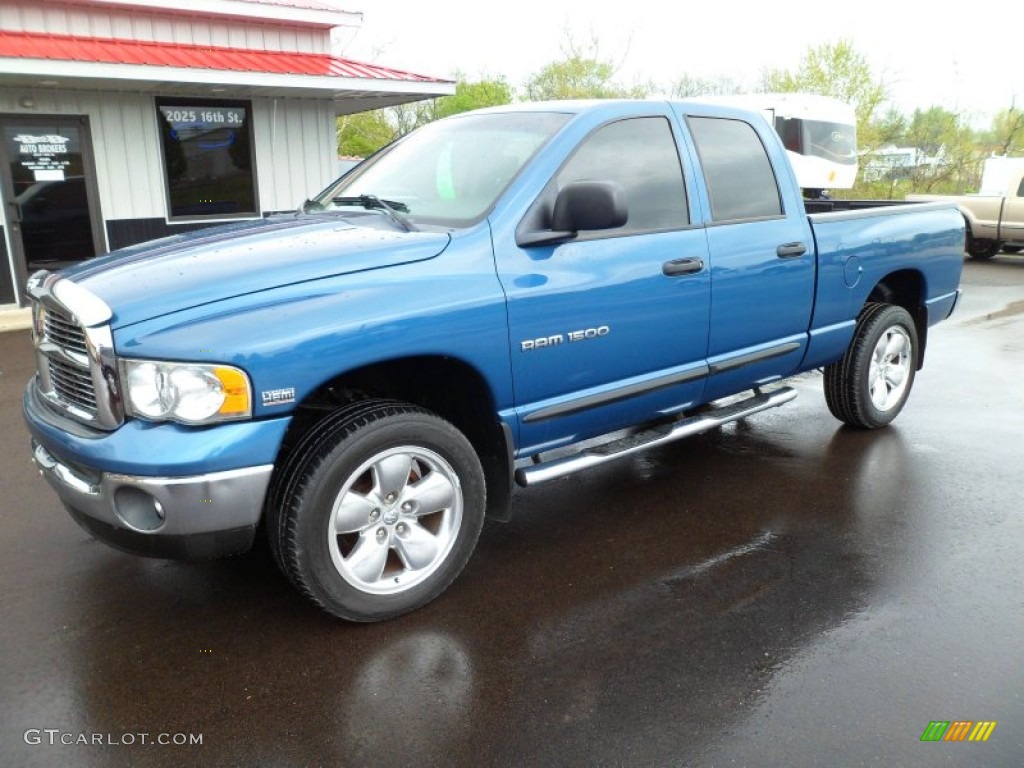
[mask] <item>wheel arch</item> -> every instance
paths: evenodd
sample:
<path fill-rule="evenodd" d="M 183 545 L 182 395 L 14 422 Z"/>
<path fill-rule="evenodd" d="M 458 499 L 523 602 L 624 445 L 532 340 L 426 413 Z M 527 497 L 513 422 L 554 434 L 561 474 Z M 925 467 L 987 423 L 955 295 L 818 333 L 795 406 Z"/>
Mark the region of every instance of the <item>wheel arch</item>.
<path fill-rule="evenodd" d="M 922 368 L 927 344 L 928 316 L 925 300 L 927 293 L 925 277 L 919 270 L 905 269 L 890 273 L 878 281 L 869 293 L 865 301 L 865 307 L 871 303 L 881 303 L 899 306 L 905 309 L 913 319 L 918 338 L 919 350 L 917 365 L 918 371 Z"/>
<path fill-rule="evenodd" d="M 973 233 L 973 229 L 977 224 L 977 219 L 973 212 L 962 205 L 958 205 L 957 207 L 965 221 L 966 234 L 971 237 Z"/>
<path fill-rule="evenodd" d="M 354 400 L 365 398 L 393 399 L 423 407 L 451 423 L 465 435 L 478 454 L 486 479 L 488 516 L 503 520 L 508 520 L 513 476 L 514 445 L 511 430 L 498 416 L 491 388 L 483 375 L 473 366 L 459 359 L 446 356 L 411 356 L 376 363 L 341 373 L 326 381 L 297 404 L 291 426 L 285 437 L 282 452 L 287 451 L 307 431 L 332 411 Z"/>
<path fill-rule="evenodd" d="M 999 231 L 998 222 L 996 228 L 996 238 L 984 238 L 976 239 L 975 230 L 983 225 L 972 212 L 960 204 L 958 208 L 965 222 L 964 251 L 973 259 L 988 259 L 995 255 L 1001 248 L 1003 241 L 998 237 Z M 983 249 L 975 248 L 980 244 L 988 244 L 989 248 Z"/>

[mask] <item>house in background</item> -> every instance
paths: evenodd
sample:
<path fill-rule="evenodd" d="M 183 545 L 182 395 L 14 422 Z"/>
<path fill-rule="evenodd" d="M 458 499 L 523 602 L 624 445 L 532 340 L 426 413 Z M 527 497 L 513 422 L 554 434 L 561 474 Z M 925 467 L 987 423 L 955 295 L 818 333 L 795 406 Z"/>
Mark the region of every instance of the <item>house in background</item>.
<path fill-rule="evenodd" d="M 922 149 L 915 147 L 900 147 L 890 145 L 866 154 L 863 159 L 862 177 L 865 181 L 888 180 L 906 180 L 933 176 L 949 163 L 944 147 L 939 147 L 936 155 L 929 155 Z"/>
<path fill-rule="evenodd" d="M 454 93 L 454 83 L 331 55 L 331 30 L 361 24 L 361 16 L 315 0 L 2 0 L 0 14 L 0 308 L 23 305 L 25 278 L 38 268 L 54 269 L 137 242 L 225 222 L 252 219 L 292 209 L 337 176 L 336 116 Z"/>

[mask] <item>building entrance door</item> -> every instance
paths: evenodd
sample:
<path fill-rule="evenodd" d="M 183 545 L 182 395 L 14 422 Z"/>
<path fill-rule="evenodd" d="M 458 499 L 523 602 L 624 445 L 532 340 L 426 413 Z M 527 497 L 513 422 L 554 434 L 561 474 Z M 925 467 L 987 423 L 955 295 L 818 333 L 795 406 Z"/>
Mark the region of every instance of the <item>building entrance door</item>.
<path fill-rule="evenodd" d="M 18 290 L 16 296 L 22 298 L 21 288 L 30 274 L 40 269 L 59 269 L 92 257 L 104 250 L 100 237 L 102 224 L 98 204 L 88 118 L 81 116 L 26 116 L 0 115 L 0 191 L 4 204 L 4 219 L 10 235 L 11 255 L 14 276 Z"/>

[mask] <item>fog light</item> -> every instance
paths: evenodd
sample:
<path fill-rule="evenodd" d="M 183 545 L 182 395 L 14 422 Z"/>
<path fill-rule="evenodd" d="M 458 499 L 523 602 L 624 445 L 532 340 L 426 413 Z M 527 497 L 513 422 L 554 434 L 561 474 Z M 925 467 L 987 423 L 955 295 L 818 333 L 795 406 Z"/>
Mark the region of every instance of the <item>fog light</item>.
<path fill-rule="evenodd" d="M 115 512 L 119 520 L 132 529 L 143 532 L 154 532 L 164 525 L 166 518 L 166 513 L 159 501 L 149 494 L 137 488 L 125 486 L 116 491 L 114 497 Z"/>

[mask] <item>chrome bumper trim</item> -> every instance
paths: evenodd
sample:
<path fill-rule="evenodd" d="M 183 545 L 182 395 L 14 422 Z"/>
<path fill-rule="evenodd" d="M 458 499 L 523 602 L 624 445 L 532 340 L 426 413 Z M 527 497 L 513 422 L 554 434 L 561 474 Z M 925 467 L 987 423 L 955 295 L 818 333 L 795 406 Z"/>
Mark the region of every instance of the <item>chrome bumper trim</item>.
<path fill-rule="evenodd" d="M 33 458 L 44 477 L 51 476 L 75 492 L 87 497 L 100 497 L 101 488 L 71 468 L 57 461 L 42 445 L 35 444 L 33 454 Z"/>
<path fill-rule="evenodd" d="M 257 524 L 261 516 L 265 495 L 274 468 L 271 464 L 193 476 L 173 477 L 149 477 L 97 472 L 91 479 L 85 472 L 67 465 L 33 440 L 33 457 L 43 476 L 56 491 L 65 505 L 82 514 L 114 527 L 130 529 L 151 536 L 182 536 L 223 531 Z M 125 488 L 137 498 L 140 491 L 158 504 L 163 520 L 156 527 L 140 528 L 131 524 L 129 515 L 119 512 L 119 494 L 125 499 Z"/>

